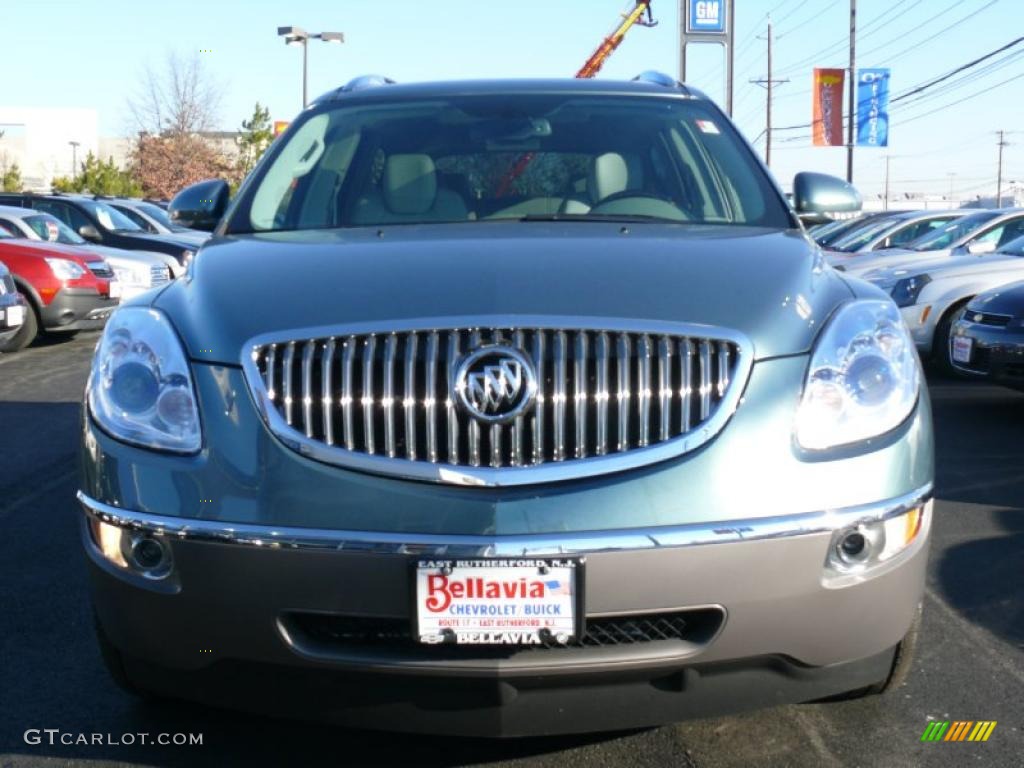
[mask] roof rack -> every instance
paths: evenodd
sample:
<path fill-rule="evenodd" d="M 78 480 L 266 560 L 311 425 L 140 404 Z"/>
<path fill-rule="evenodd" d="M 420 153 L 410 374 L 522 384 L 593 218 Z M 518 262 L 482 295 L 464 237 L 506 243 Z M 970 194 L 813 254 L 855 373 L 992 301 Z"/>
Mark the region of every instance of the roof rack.
<path fill-rule="evenodd" d="M 369 88 L 395 84 L 396 81 L 381 75 L 371 74 L 367 74 L 352 79 L 341 88 L 339 92 L 350 92 L 362 90 Z"/>
<path fill-rule="evenodd" d="M 684 84 L 668 74 L 654 70 L 645 70 L 631 79 L 635 82 L 643 82 L 668 88 L 681 89 L 685 87 Z"/>

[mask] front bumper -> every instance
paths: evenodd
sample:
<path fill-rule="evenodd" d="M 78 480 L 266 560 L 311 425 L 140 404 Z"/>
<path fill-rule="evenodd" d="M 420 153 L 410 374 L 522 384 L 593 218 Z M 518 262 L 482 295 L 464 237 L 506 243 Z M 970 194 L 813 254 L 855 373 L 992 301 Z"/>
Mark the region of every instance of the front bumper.
<path fill-rule="evenodd" d="M 74 331 L 101 329 L 109 316 L 119 303 L 119 299 L 101 295 L 95 289 L 81 288 L 61 288 L 48 305 L 42 308 L 41 317 L 43 328 L 48 331 Z"/>
<path fill-rule="evenodd" d="M 900 308 L 901 315 L 922 358 L 926 358 L 932 354 L 933 342 L 937 320 L 936 313 L 932 304 L 917 304 Z"/>
<path fill-rule="evenodd" d="M 82 530 L 99 622 L 125 656 L 128 672 L 139 686 L 162 693 L 224 706 L 330 720 L 359 727 L 484 735 L 524 735 L 628 728 L 820 698 L 874 684 L 887 678 L 895 647 L 910 626 L 922 595 L 931 515 L 927 488 L 881 504 L 773 519 L 614 532 L 499 537 L 396 535 L 242 525 L 159 517 L 127 511 L 78 495 L 84 510 Z M 410 560 L 417 556 L 492 556 L 514 553 L 586 555 L 585 610 L 588 621 L 624 615 L 681 614 L 694 628 L 683 637 L 602 647 L 514 650 L 497 657 L 488 649 L 454 647 L 456 653 L 386 638 L 357 642 L 309 630 L 328 618 L 353 617 L 389 628 L 410 618 Z M 919 506 L 926 508 L 920 534 L 900 555 L 864 576 L 832 579 L 823 570 L 833 532 L 859 521 L 880 519 Z M 92 526 L 99 522 L 140 535 L 157 536 L 170 547 L 173 570 L 157 581 L 114 565 L 100 552 Z"/>
<path fill-rule="evenodd" d="M 955 337 L 972 338 L 971 360 L 965 362 L 952 359 L 952 349 L 949 350 L 951 364 L 960 371 L 974 378 L 983 379 L 1012 388 L 1024 391 L 1024 329 L 994 326 L 976 323 L 965 319 L 960 319 L 954 323 L 951 333 L 951 348 Z"/>

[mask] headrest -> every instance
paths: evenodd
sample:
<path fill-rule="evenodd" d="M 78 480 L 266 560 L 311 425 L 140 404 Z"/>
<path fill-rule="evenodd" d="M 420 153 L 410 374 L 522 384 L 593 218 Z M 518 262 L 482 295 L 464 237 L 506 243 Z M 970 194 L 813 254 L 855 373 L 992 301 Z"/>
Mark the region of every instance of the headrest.
<path fill-rule="evenodd" d="M 437 184 L 434 161 L 427 154 L 397 154 L 387 157 L 382 184 L 385 204 L 393 213 L 404 214 L 420 214 L 429 211 L 436 200 Z"/>
<path fill-rule="evenodd" d="M 628 172 L 627 163 L 621 154 L 610 152 L 596 157 L 592 161 L 589 175 L 588 186 L 592 199 L 596 202 L 616 193 L 626 190 L 628 181 Z"/>

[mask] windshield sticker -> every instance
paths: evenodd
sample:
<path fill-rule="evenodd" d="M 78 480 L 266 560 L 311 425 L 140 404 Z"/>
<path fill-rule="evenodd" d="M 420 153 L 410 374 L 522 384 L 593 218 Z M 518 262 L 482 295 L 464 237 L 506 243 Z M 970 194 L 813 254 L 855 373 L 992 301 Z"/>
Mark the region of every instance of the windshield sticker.
<path fill-rule="evenodd" d="M 46 221 L 47 241 L 56 242 L 59 237 L 59 229 L 55 221 Z"/>
<path fill-rule="evenodd" d="M 698 128 L 705 134 L 720 134 L 720 131 L 718 127 L 714 122 L 708 120 L 698 119 L 695 122 Z"/>

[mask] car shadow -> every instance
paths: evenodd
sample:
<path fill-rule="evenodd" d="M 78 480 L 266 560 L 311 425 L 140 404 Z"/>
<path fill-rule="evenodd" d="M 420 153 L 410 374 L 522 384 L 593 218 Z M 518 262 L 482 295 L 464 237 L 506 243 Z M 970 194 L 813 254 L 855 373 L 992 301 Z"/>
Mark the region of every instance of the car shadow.
<path fill-rule="evenodd" d="M 935 564 L 936 585 L 949 605 L 970 622 L 1017 646 L 1024 643 L 1024 610 L 1019 598 L 1020 585 L 1024 580 L 1024 441 L 1024 394 L 1007 389 L 953 378 L 930 377 L 930 387 L 935 414 L 937 470 L 935 495 L 946 514 L 970 516 L 969 539 L 945 541 Z M 946 537 L 954 533 L 943 529 L 941 518 L 936 523 L 936 534 Z"/>

